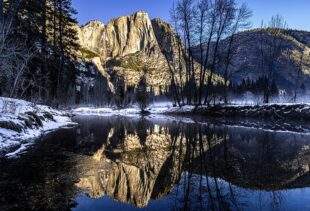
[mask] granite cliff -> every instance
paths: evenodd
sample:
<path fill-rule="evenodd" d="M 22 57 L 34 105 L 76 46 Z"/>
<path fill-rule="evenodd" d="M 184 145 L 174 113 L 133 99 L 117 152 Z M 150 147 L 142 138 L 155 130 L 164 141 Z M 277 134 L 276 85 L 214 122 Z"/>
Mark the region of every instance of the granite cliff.
<path fill-rule="evenodd" d="M 80 58 L 94 63 L 94 58 L 99 71 L 105 76 L 117 75 L 124 78 L 125 84 L 132 87 L 136 85 L 143 74 L 146 74 L 148 84 L 157 93 L 165 89 L 170 85 L 171 80 L 170 67 L 181 57 L 181 66 L 185 66 L 184 56 L 181 51 L 182 45 L 181 41 L 176 35 L 172 27 L 167 23 L 159 19 L 155 19 L 151 20 L 148 14 L 144 12 L 138 12 L 132 15 L 120 17 L 112 20 L 106 25 L 98 21 L 91 21 L 82 27 L 78 27 L 79 42 L 81 47 L 80 54 Z M 215 81 L 221 80 L 219 76 L 215 76 Z M 179 78 L 176 80 L 184 80 L 184 78 Z"/>

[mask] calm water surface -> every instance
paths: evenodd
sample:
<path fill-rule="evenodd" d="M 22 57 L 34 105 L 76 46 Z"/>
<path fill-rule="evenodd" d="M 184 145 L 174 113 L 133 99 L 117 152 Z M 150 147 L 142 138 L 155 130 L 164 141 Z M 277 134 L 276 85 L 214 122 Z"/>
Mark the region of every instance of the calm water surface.
<path fill-rule="evenodd" d="M 141 210 L 295 210 L 310 210 L 310 135 L 284 132 L 274 133 L 262 130 L 211 124 L 199 124 L 153 119 L 135 119 L 120 117 L 77 117 L 76 121 L 80 123 L 79 127 L 72 129 L 64 129 L 48 135 L 17 158 L 0 160 L 0 210 Z"/>

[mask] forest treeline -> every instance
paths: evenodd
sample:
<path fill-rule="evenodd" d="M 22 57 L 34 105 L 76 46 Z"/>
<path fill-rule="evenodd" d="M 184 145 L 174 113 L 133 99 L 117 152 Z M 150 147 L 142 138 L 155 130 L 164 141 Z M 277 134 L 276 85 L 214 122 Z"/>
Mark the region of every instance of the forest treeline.
<path fill-rule="evenodd" d="M 75 93 L 76 67 L 75 51 L 79 48 L 77 41 L 77 35 L 74 27 L 77 22 L 75 18 L 76 11 L 72 7 L 71 0 L 0 0 L 0 65 L 1 69 L 0 76 L 0 94 L 5 96 L 28 99 L 34 101 L 42 101 L 51 104 L 69 102 Z"/>
<path fill-rule="evenodd" d="M 252 94 L 257 103 L 270 103 L 274 97 L 282 96 L 284 100 L 292 102 L 297 100 L 298 95 L 302 96 L 305 90 L 305 86 L 301 79 L 304 62 L 304 54 L 305 50 L 303 46 L 296 47 L 297 57 L 288 45 L 287 36 L 290 32 L 284 19 L 279 15 L 273 16 L 267 24 L 262 23 L 260 28 L 256 30 L 258 51 L 257 59 L 259 66 L 254 68 L 260 71 L 256 73 L 255 77 L 242 79 L 236 84 L 232 83 L 235 74 L 233 61 L 237 59 L 245 59 L 243 58 L 238 58 L 238 50 L 241 46 L 237 36 L 243 31 L 251 28 L 251 24 L 250 20 L 252 13 L 245 3 L 240 5 L 236 0 L 176 0 L 171 9 L 171 17 L 176 39 L 173 43 L 174 46 L 167 49 L 162 50 L 168 65 L 171 82 L 167 87 L 163 87 L 160 93 L 167 96 L 173 101 L 176 106 L 190 105 L 201 106 L 222 103 L 226 104 L 230 103 L 232 99 L 244 98 L 245 94 Z M 279 70 L 285 57 L 286 62 L 292 63 L 296 68 L 296 84 L 300 84 L 300 86 L 296 85 L 295 89 L 284 91 L 279 89 L 280 84 L 276 84 Z M 121 90 L 122 95 L 118 95 L 118 100 L 120 107 L 128 102 L 127 97 L 131 92 L 124 89 L 123 83 L 116 83 L 116 90 Z M 168 31 L 161 36 L 161 40 L 171 40 L 171 33 Z M 221 80 L 217 79 L 220 72 Z"/>
<path fill-rule="evenodd" d="M 113 104 L 119 107 L 124 107 L 131 103 L 139 103 L 142 110 L 145 110 L 153 95 L 152 87 L 148 87 L 144 73 L 136 87 L 126 87 L 124 78 L 116 75 L 110 74 L 113 92 L 108 92 L 109 81 L 98 72 L 92 75 L 96 82 L 85 84 L 86 77 L 80 77 L 81 73 L 81 64 L 76 57 L 80 49 L 76 30 L 77 22 L 75 18 L 76 12 L 72 6 L 71 0 L 0 0 L 0 96 L 20 98 L 51 105 L 76 104 Z M 239 84 L 230 83 L 233 77 L 232 62 L 237 55 L 238 46 L 237 37 L 238 33 L 251 27 L 250 19 L 252 13 L 246 4 L 238 4 L 236 0 L 176 0 L 173 5 L 171 11 L 172 24 L 178 41 L 176 48 L 178 52 L 168 49 L 164 52 L 172 82 L 162 89 L 160 95 L 169 97 L 176 105 L 181 106 L 186 104 L 199 106 L 220 103 L 229 103 L 231 96 L 248 92 L 263 96 L 262 102 L 269 103 L 272 97 L 279 93 L 276 77 L 277 66 L 286 46 L 284 36 L 287 25 L 281 16 L 274 16 L 268 24 L 262 24 L 258 39 L 260 55 L 256 58 L 260 61 L 260 78 L 256 81 L 245 80 Z M 294 61 L 298 69 L 298 74 L 302 72 L 303 58 L 304 49 L 300 49 L 300 58 Z M 222 73 L 222 78 L 220 82 L 214 80 L 218 72 Z M 297 95 L 297 88 L 293 92 L 296 101 Z M 172 34 L 163 34 L 162 39 Z M 170 56 L 171 52 L 179 56 Z M 180 65 L 183 61 L 186 65 Z"/>
<path fill-rule="evenodd" d="M 173 6 L 171 12 L 171 17 L 173 21 L 175 31 L 182 41 L 186 52 L 185 56 L 186 66 L 186 81 L 177 80 L 179 71 L 175 71 L 172 75 L 171 90 L 172 96 L 176 104 L 181 105 L 185 104 L 204 105 L 209 105 L 216 102 L 228 104 L 232 96 L 246 92 L 253 92 L 253 94 L 262 96 L 262 103 L 270 103 L 272 97 L 279 94 L 277 79 L 277 73 L 282 57 L 286 56 L 290 62 L 294 63 L 297 68 L 297 80 L 301 78 L 304 59 L 304 47 L 296 48 L 299 54 L 298 58 L 293 59 L 292 52 L 288 47 L 286 35 L 289 31 L 285 20 L 279 15 L 274 16 L 267 24 L 262 23 L 261 28 L 257 30 L 257 39 L 259 54 L 257 58 L 259 65 L 259 73 L 255 73 L 261 78 L 255 79 L 245 78 L 237 84 L 231 84 L 232 79 L 236 73 L 232 71 L 234 59 L 243 59 L 237 58 L 240 42 L 237 41 L 239 32 L 249 29 L 251 26 L 250 18 L 252 13 L 245 3 L 240 5 L 234 0 L 177 0 Z M 293 101 L 296 101 L 297 95 L 304 86 L 292 90 Z M 215 75 L 220 72 L 223 79 L 223 82 L 214 82 Z M 174 70 L 178 70 L 178 62 L 169 62 L 174 66 Z M 198 58 L 199 63 L 195 62 Z M 297 84 L 302 82 L 296 81 Z M 245 80 L 248 84 L 244 84 Z"/>

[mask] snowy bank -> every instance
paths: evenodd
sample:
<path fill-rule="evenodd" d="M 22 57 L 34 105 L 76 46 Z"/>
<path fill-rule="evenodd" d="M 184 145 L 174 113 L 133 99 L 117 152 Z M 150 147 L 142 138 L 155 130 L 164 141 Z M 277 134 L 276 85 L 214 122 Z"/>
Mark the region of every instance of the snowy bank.
<path fill-rule="evenodd" d="M 151 114 L 162 114 L 185 115 L 200 115 L 210 117 L 245 117 L 264 118 L 283 119 L 287 119 L 310 120 L 310 104 L 275 104 L 253 105 L 238 105 L 234 104 L 230 105 L 204 106 L 196 108 L 189 105 L 181 107 L 173 107 L 171 103 L 155 103 L 151 105 L 147 110 Z M 83 107 L 74 109 L 71 113 L 78 115 L 93 115 L 110 116 L 114 115 L 125 116 L 135 116 L 140 114 L 140 110 L 137 106 L 133 106 L 129 108 L 119 109 L 111 107 L 98 108 L 94 107 Z"/>
<path fill-rule="evenodd" d="M 310 121 L 310 104 L 275 104 L 253 105 L 231 105 L 203 106 L 196 108 L 193 106 L 173 107 L 171 103 L 155 103 L 151 105 L 147 110 L 150 114 L 157 115 L 177 115 L 196 116 L 221 118 L 225 117 L 230 118 L 251 118 L 255 119 L 278 120 L 299 120 Z M 140 110 L 137 105 L 130 108 L 119 109 L 108 107 L 102 108 L 88 107 L 78 108 L 73 110 L 72 113 L 76 115 L 88 115 L 111 116 L 127 116 L 127 117 L 140 115 Z"/>
<path fill-rule="evenodd" d="M 71 120 L 69 116 L 66 112 L 60 111 L 55 110 L 50 107 L 41 105 L 36 105 L 32 103 L 26 101 L 8 98 L 2 98 L 1 96 L 0 101 L 0 155 L 4 155 L 11 156 L 21 151 L 34 142 L 35 139 L 48 132 L 62 127 L 66 127 L 76 125 Z"/>
<path fill-rule="evenodd" d="M 219 117 L 238 118 L 242 117 L 260 119 L 288 120 L 297 120 L 310 121 L 310 105 L 306 104 L 267 104 L 263 105 L 249 106 L 235 105 L 225 106 L 221 105 L 208 107 L 201 107 L 194 109 L 191 113 L 204 116 L 211 117 Z"/>
<path fill-rule="evenodd" d="M 76 115 L 89 115 L 110 116 L 126 116 L 128 117 L 133 116 L 137 116 L 141 114 L 140 108 L 136 105 L 129 108 L 120 109 L 111 107 L 105 107 L 101 108 L 95 107 L 82 107 L 72 110 L 72 113 Z M 194 108 L 194 106 L 184 106 L 180 108 L 181 107 L 173 107 L 172 103 L 168 102 L 164 102 L 160 103 L 155 103 L 150 105 L 147 110 L 150 114 L 165 114 L 175 112 L 191 112 Z"/>

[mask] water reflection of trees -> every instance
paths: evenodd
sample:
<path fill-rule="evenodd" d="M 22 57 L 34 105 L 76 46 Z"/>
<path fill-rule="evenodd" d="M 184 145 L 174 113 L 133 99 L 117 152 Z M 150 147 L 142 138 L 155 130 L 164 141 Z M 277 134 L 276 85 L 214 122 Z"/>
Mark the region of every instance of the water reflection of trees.
<path fill-rule="evenodd" d="M 191 154 L 187 156 L 184 162 L 188 164 L 183 170 L 187 172 L 181 182 L 183 182 L 183 209 L 189 209 L 196 205 L 206 205 L 206 208 L 212 210 L 238 210 L 246 207 L 245 202 L 248 196 L 244 195 L 244 192 L 235 186 L 260 190 L 270 190 L 264 195 L 270 195 L 270 207 L 274 208 L 279 207 L 284 199 L 283 191 L 277 191 L 286 188 L 291 188 L 294 180 L 303 175 L 309 175 L 309 147 L 309 143 L 307 137 L 300 137 L 298 144 L 294 136 L 286 137 L 281 135 L 279 139 L 275 133 L 268 132 L 238 131 L 238 133 L 226 127 L 219 128 L 211 126 L 204 126 L 190 130 L 196 135 L 189 138 L 191 145 L 187 145 L 187 152 Z M 195 149 L 198 144 L 199 157 L 195 156 Z M 195 192 L 197 196 L 189 196 Z M 207 142 L 207 148 L 202 144 Z M 229 182 L 222 182 L 223 179 Z M 200 177 L 195 179 L 192 177 Z"/>
<path fill-rule="evenodd" d="M 192 210 L 229 210 L 233 207 L 235 209 L 239 208 L 238 194 L 230 183 L 228 183 L 228 188 L 222 186 L 222 182 L 216 177 L 209 177 L 210 173 L 214 175 L 217 167 L 215 164 L 215 153 L 214 148 L 222 144 L 226 146 L 225 142 L 227 142 L 227 133 L 214 133 L 213 127 L 202 125 L 194 125 L 191 127 L 186 126 L 186 129 L 181 132 L 184 133 L 186 144 L 186 151 L 183 163 L 183 168 L 178 172 L 182 175 L 181 179 L 176 187 L 172 192 L 174 195 L 177 202 L 175 205 L 175 209 Z"/>
<path fill-rule="evenodd" d="M 137 204 L 129 198 L 127 202 L 133 203 L 137 206 L 146 206 L 151 198 L 156 199 L 168 195 L 174 195 L 176 207 L 186 209 L 235 210 L 241 209 L 247 197 L 236 185 L 246 188 L 273 190 L 288 188 L 295 179 L 307 172 L 307 163 L 303 158 L 302 146 L 309 144 L 302 138 L 298 143 L 291 140 L 293 136 L 288 139 L 266 132 L 237 130 L 226 127 L 220 127 L 209 124 L 186 124 L 177 122 L 160 124 L 158 125 L 143 119 L 127 124 L 122 124 L 115 134 L 113 141 L 107 141 L 111 143 L 122 142 L 120 144 L 107 147 L 108 151 L 105 158 L 138 167 L 143 171 L 152 172 L 152 176 L 147 176 L 147 180 L 154 180 L 148 187 L 147 192 L 152 192 L 141 203 Z M 271 192 L 273 207 L 281 202 L 281 192 Z M 136 138 L 137 145 L 132 141 L 128 144 L 124 143 L 129 135 Z M 130 144 L 139 146 L 128 150 Z M 114 153 L 115 146 L 119 149 L 118 153 Z M 117 198 L 113 193 L 112 197 Z"/>
<path fill-rule="evenodd" d="M 23 154 L 17 159 L 12 159 L 0 158 L 0 210 L 70 210 L 71 207 L 75 206 L 74 197 L 76 194 L 76 189 L 74 188 L 74 184 L 77 179 L 73 173 L 73 168 L 77 163 L 73 160 L 69 159 L 69 156 L 62 150 L 73 148 L 75 144 L 65 137 L 73 137 L 75 134 L 70 131 L 62 131 L 62 134 L 58 136 L 58 140 L 53 139 L 53 135 L 46 138 L 46 141 L 41 142 L 29 149 L 27 153 Z"/>
<path fill-rule="evenodd" d="M 56 134 L 49 139 L 36 146 L 32 151 L 23 156 L 29 156 L 28 161 L 23 158 L 18 162 L 9 162 L 12 167 L 0 167 L 7 174 L 0 179 L 11 186 L 18 185 L 23 187 L 17 195 L 9 194 L 16 201 L 24 198 L 27 192 L 28 206 L 39 207 L 39 202 L 43 193 L 46 201 L 54 203 L 42 205 L 50 208 L 68 207 L 72 205 L 72 200 L 78 188 L 95 198 L 109 196 L 119 201 L 133 204 L 138 207 L 146 207 L 151 199 L 165 198 L 173 208 L 187 210 L 241 210 L 246 209 L 248 200 L 255 195 L 257 203 L 266 208 L 266 200 L 270 207 L 280 207 L 285 198 L 281 190 L 309 185 L 309 180 L 303 179 L 309 177 L 309 142 L 307 138 L 299 135 L 288 135 L 207 124 L 189 124 L 178 122 L 155 122 L 144 119 L 131 120 L 124 118 L 91 118 L 83 117 L 79 128 L 71 132 Z M 28 165 L 28 171 L 39 172 L 24 177 L 22 172 L 13 169 L 24 169 Z M 13 189 L 1 182 L 0 188 L 9 192 Z M 54 194 L 61 188 L 61 195 Z M 1 197 L 6 193 L 0 191 Z M 268 190 L 264 194 L 261 190 Z"/>

